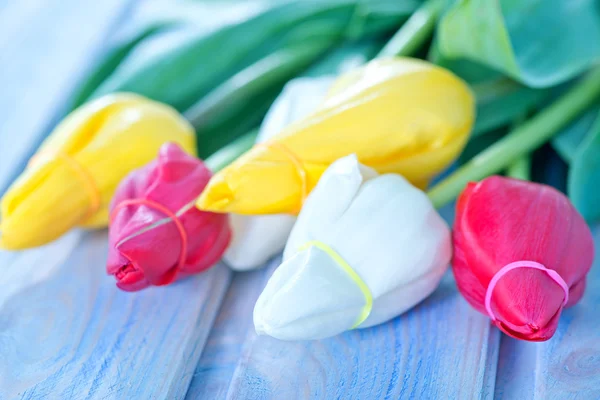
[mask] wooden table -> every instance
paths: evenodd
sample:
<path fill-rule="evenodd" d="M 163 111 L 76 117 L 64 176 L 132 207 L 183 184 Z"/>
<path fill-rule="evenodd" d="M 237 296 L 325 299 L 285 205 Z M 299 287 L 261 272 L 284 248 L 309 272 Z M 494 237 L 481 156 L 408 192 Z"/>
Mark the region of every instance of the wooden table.
<path fill-rule="evenodd" d="M 104 271 L 107 248 L 106 232 L 73 232 L 46 247 L 18 253 L 0 252 L 0 399 L 262 399 L 266 398 L 371 399 L 596 399 L 600 398 L 600 264 L 597 258 L 584 299 L 575 307 L 564 312 L 556 336 L 548 342 L 535 344 L 511 340 L 491 326 L 488 319 L 471 309 L 458 294 L 450 273 L 435 294 L 407 314 L 374 328 L 350 332 L 327 340 L 289 343 L 255 335 L 252 323 L 253 304 L 278 260 L 261 271 L 234 274 L 223 265 L 169 287 L 149 289 L 135 294 L 120 292 Z M 0 194 L 17 175 L 42 139 L 62 115 L 77 82 L 100 53 L 115 27 L 136 11 L 130 0 L 0 0 Z M 596 242 L 600 248 L 600 227 L 595 228 Z"/>

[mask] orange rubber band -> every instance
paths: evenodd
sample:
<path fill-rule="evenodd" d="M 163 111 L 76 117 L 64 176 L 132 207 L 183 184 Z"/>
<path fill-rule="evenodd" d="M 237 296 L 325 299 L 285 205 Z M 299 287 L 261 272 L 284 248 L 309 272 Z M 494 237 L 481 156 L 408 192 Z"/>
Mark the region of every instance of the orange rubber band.
<path fill-rule="evenodd" d="M 29 164 L 32 164 L 39 156 L 47 157 L 51 160 L 56 159 L 64 161 L 69 168 L 74 171 L 84 185 L 90 201 L 90 206 L 86 214 L 83 219 L 84 220 L 90 217 L 100 209 L 101 205 L 101 197 L 100 192 L 94 179 L 84 166 L 83 166 L 71 156 L 66 153 L 61 151 L 53 152 L 46 156 L 44 151 L 36 154 L 30 159 Z"/>
<path fill-rule="evenodd" d="M 306 171 L 302 162 L 289 148 L 282 143 L 274 141 L 270 142 L 260 143 L 255 146 L 259 147 L 263 147 L 275 149 L 286 156 L 290 160 L 294 166 L 302 187 L 301 194 L 301 198 L 300 205 L 299 209 L 301 209 L 308 194 L 307 175 Z"/>
<path fill-rule="evenodd" d="M 140 199 L 131 199 L 120 202 L 112 211 L 110 219 L 111 225 L 119 210 L 130 205 L 145 205 L 161 212 L 170 217 L 175 224 L 180 234 L 182 242 L 181 247 L 181 251 L 178 263 L 177 269 L 181 270 L 185 265 L 187 255 L 188 239 L 185 229 L 181 221 L 176 214 L 161 204 L 151 200 L 138 198 Z"/>

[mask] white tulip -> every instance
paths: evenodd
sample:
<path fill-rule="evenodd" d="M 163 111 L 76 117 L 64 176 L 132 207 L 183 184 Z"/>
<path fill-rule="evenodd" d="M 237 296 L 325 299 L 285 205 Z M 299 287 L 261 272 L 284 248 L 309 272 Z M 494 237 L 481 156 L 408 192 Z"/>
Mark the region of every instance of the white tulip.
<path fill-rule="evenodd" d="M 233 231 L 233 239 L 224 256 L 225 263 L 233 269 L 238 271 L 255 269 L 264 266 L 269 259 L 282 251 L 296 219 L 293 215 L 286 215 L 242 216 L 233 214 L 230 219 Z M 327 91 L 336 78 L 332 77 L 308 78 L 297 78 L 287 84 L 282 93 L 273 104 L 265 118 L 260 130 L 257 142 L 264 142 L 277 134 L 289 124 L 304 117 L 312 112 L 324 99 Z"/>
<path fill-rule="evenodd" d="M 424 299 L 435 290 L 450 262 L 452 247 L 449 227 L 436 211 L 427 196 L 399 175 L 389 174 L 378 176 L 372 169 L 362 166 L 353 154 L 338 160 L 329 167 L 307 199 L 286 245 L 283 262 L 274 273 L 257 301 L 254 311 L 254 323 L 257 332 L 285 340 L 305 340 L 329 337 L 353 328 L 364 328 L 379 324 L 403 313 Z"/>

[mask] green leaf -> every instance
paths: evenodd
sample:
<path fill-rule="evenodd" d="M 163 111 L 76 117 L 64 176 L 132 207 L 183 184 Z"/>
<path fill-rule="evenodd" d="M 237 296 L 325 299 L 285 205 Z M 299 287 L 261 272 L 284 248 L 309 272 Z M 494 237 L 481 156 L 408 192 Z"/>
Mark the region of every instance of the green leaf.
<path fill-rule="evenodd" d="M 152 40 L 163 35 L 167 36 L 174 32 L 200 29 L 206 35 L 228 25 L 239 23 L 260 13 L 266 7 L 255 2 L 251 2 L 244 4 L 238 4 L 229 12 L 222 6 L 203 2 L 191 3 L 184 1 L 175 2 L 167 7 L 162 1 L 151 1 L 146 3 L 136 11 L 128 22 L 112 37 L 107 49 L 95 67 L 81 84 L 72 101 L 71 109 L 78 107 L 86 101 L 103 82 L 111 77 L 115 71 L 137 47 L 143 46 L 144 42 Z M 211 14 L 211 19 L 205 16 Z M 200 20 L 203 24 L 197 24 Z"/>
<path fill-rule="evenodd" d="M 503 170 L 520 157 L 532 152 L 548 141 L 553 136 L 584 112 L 594 105 L 600 96 L 600 66 L 591 71 L 564 94 L 542 110 L 480 153 L 429 190 L 428 194 L 434 206 L 440 207 L 453 200 L 469 181 L 479 180 Z"/>
<path fill-rule="evenodd" d="M 471 87 L 476 98 L 477 106 L 477 112 L 475 124 L 471 135 L 476 136 L 490 132 L 500 127 L 510 124 L 519 117 L 537 109 L 548 99 L 551 93 L 549 89 L 535 89 L 527 87 L 481 64 L 463 59 L 449 59 L 440 53 L 437 43 L 434 42 L 430 50 L 429 59 L 436 64 L 452 71 L 467 82 Z"/>
<path fill-rule="evenodd" d="M 441 52 L 446 56 L 452 58 L 464 58 L 479 62 L 503 73 L 531 87 L 547 87 L 559 84 L 578 75 L 600 59 L 600 14 L 598 0 L 456 0 L 440 21 L 437 37 Z"/>
<path fill-rule="evenodd" d="M 524 180 L 531 180 L 531 167 L 532 163 L 531 156 L 527 155 L 518 159 L 509 166 L 506 171 L 506 176 L 512 177 L 512 178 Z"/>
<path fill-rule="evenodd" d="M 138 93 L 155 100 L 168 104 L 185 113 L 197 130 L 199 155 L 205 157 L 258 124 L 272 102 L 288 80 L 301 73 L 341 43 L 358 38 L 378 39 L 396 28 L 421 4 L 416 0 L 305 0 L 301 2 L 289 0 L 255 0 L 242 2 L 206 2 L 195 1 L 161 2 L 124 33 L 82 87 L 77 103 L 113 92 L 124 91 Z"/>
<path fill-rule="evenodd" d="M 600 110 L 600 105 L 591 109 L 579 117 L 552 139 L 551 143 L 556 152 L 558 153 L 565 162 L 571 164 L 575 159 L 579 148 L 584 139 L 590 131 Z"/>
<path fill-rule="evenodd" d="M 568 193 L 574 205 L 587 221 L 591 223 L 600 220 L 600 113 L 596 113 L 596 118 L 591 129 L 583 141 L 578 147 L 571 165 L 568 178 Z"/>
<path fill-rule="evenodd" d="M 288 77 L 299 73 L 309 65 L 315 57 L 314 51 L 320 51 L 313 45 L 300 45 L 295 48 L 287 48 L 275 53 L 244 70 L 222 84 L 202 99 L 184 114 L 197 129 L 200 158 L 209 155 L 239 135 L 258 125 L 272 103 L 279 94 Z M 340 47 L 315 64 L 305 75 L 314 76 L 332 74 L 349 63 L 360 65 L 368 60 L 368 54 L 373 54 L 377 46 L 371 41 L 357 44 L 351 43 Z"/>
<path fill-rule="evenodd" d="M 276 52 L 298 46 L 313 47 L 314 61 L 326 49 L 333 47 L 346 39 L 383 34 L 397 27 L 420 3 L 415 0 L 398 1 L 392 0 L 345 0 L 265 1 L 256 0 L 244 2 L 210 2 L 188 1 L 152 3 L 152 11 L 124 35 L 106 55 L 97 70 L 91 72 L 77 103 L 87 100 L 86 96 L 95 97 L 118 91 L 134 92 L 171 105 L 184 112 L 197 101 L 237 74 Z M 278 80 L 274 85 L 282 84 Z"/>
<path fill-rule="evenodd" d="M 498 127 L 506 125 L 510 123 L 520 116 L 532 112 L 540 106 L 548 96 L 549 92 L 545 90 L 532 89 L 519 84 L 514 81 L 507 78 L 500 77 L 496 79 L 476 84 L 472 86 L 477 102 L 477 118 L 473 130 L 473 136 L 480 135 Z"/>
<path fill-rule="evenodd" d="M 259 132 L 255 129 L 238 138 L 234 141 L 223 147 L 206 159 L 205 163 L 213 172 L 217 172 L 227 166 L 237 158 L 247 151 L 254 145 Z"/>
<path fill-rule="evenodd" d="M 184 115 L 196 126 L 199 146 L 199 156 L 203 158 L 211 154 L 241 134 L 258 125 L 275 99 L 281 93 L 281 88 L 287 80 L 287 76 L 291 74 L 290 68 L 295 70 L 296 74 L 314 58 L 314 46 L 302 46 L 288 48 L 275 53 L 236 75 L 203 98 Z M 376 42 L 372 41 L 351 42 L 337 48 L 306 71 L 303 75 L 315 77 L 330 74 L 335 74 L 342 69 L 363 64 L 369 59 L 369 55 L 374 54 L 379 46 Z M 279 80 L 282 85 L 275 85 Z"/>
<path fill-rule="evenodd" d="M 362 40 L 357 42 L 349 42 L 345 43 L 328 53 L 309 68 L 303 75 L 309 77 L 319 77 L 325 75 L 338 74 L 359 67 L 367 62 L 375 56 L 382 44 L 376 40 Z"/>
<path fill-rule="evenodd" d="M 459 157 L 457 161 L 459 165 L 463 165 L 466 163 L 500 139 L 507 133 L 507 129 L 501 128 L 503 129 L 497 129 L 488 133 L 485 135 L 477 137 L 472 137 Z"/>

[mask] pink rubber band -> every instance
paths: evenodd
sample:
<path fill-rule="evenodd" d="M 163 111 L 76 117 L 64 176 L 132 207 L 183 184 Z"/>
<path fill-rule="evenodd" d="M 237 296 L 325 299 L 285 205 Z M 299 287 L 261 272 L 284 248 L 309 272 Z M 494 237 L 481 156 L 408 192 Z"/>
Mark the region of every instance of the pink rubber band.
<path fill-rule="evenodd" d="M 172 219 L 176 226 L 176 227 L 180 234 L 182 240 L 180 254 L 177 269 L 183 269 L 185 264 L 187 255 L 188 239 L 185 229 L 182 223 L 175 213 L 174 213 L 166 207 L 159 203 L 151 200 L 138 198 L 140 199 L 133 199 L 125 200 L 117 204 L 117 205 L 113 210 L 110 218 L 111 224 L 120 209 L 130 205 L 145 205 L 163 213 Z"/>
<path fill-rule="evenodd" d="M 561 276 L 555 271 L 547 268 L 543 265 L 537 262 L 531 261 L 517 261 L 509 264 L 500 269 L 492 278 L 487 289 L 485 299 L 485 308 L 492 321 L 497 320 L 491 308 L 491 299 L 493 291 L 499 280 L 507 273 L 515 269 L 522 268 L 531 268 L 540 270 L 546 272 L 550 278 L 554 280 L 563 290 L 565 295 L 564 299 L 563 306 L 567 304 L 569 297 L 569 287 Z"/>

